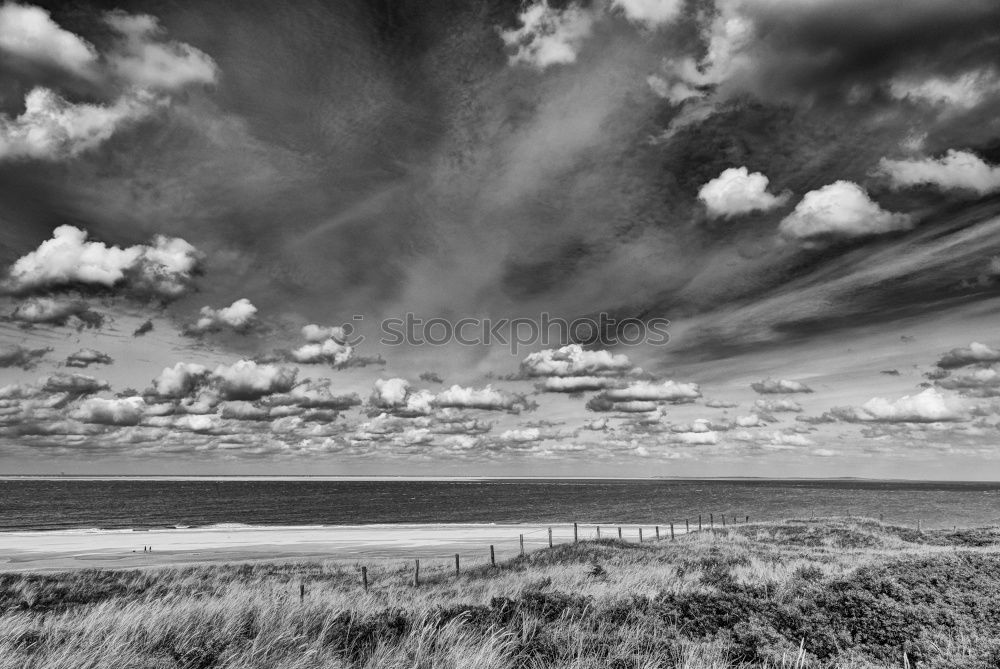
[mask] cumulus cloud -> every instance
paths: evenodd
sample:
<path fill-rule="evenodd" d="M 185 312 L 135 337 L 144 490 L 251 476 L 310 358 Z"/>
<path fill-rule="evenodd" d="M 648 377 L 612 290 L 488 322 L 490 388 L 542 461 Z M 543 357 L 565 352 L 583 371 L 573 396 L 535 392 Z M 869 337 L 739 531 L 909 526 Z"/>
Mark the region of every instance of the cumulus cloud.
<path fill-rule="evenodd" d="M 776 413 L 787 412 L 798 413 L 803 411 L 803 407 L 797 402 L 787 399 L 759 399 L 755 401 L 754 406 L 758 410 L 767 413 Z"/>
<path fill-rule="evenodd" d="M 671 433 L 667 440 L 668 442 L 686 445 L 716 445 L 719 439 L 717 431 L 699 431 L 697 432 L 683 432 Z"/>
<path fill-rule="evenodd" d="M 751 388 L 760 394 L 808 393 L 813 392 L 812 389 L 800 382 L 789 380 L 768 378 L 751 384 Z"/>
<path fill-rule="evenodd" d="M 905 99 L 953 108 L 968 110 L 980 105 L 987 97 L 1000 91 L 1000 77 L 993 68 L 978 68 L 949 76 L 932 74 L 923 76 L 911 74 L 899 74 L 889 82 L 890 95 L 898 99 Z"/>
<path fill-rule="evenodd" d="M 623 388 L 610 389 L 602 393 L 603 397 L 614 402 L 633 401 L 668 402 L 677 403 L 690 402 L 702 396 L 699 386 L 694 383 L 679 383 L 672 380 L 668 380 L 662 383 L 643 381 L 634 382 Z"/>
<path fill-rule="evenodd" d="M 67 367 L 73 367 L 84 368 L 88 367 L 92 364 L 113 364 L 113 359 L 107 354 L 94 349 L 84 348 L 68 356 L 65 362 Z"/>
<path fill-rule="evenodd" d="M 576 376 L 574 377 L 547 377 L 540 383 L 536 384 L 536 389 L 541 392 L 576 393 L 619 387 L 623 382 L 613 377 L 589 376 Z"/>
<path fill-rule="evenodd" d="M 594 17 L 591 12 L 576 5 L 570 5 L 563 9 L 551 7 L 546 0 L 538 0 L 523 9 L 518 16 L 519 28 L 501 31 L 500 36 L 506 46 L 514 51 L 509 58 L 510 64 L 526 64 L 541 70 L 553 65 L 574 63 L 583 42 L 592 32 Z"/>
<path fill-rule="evenodd" d="M 886 211 L 871 199 L 865 190 L 853 182 L 840 180 L 816 190 L 808 192 L 789 215 L 779 224 L 779 232 L 782 237 L 809 245 L 813 245 L 836 240 L 863 237 L 910 229 L 914 226 L 910 216 Z"/>
<path fill-rule="evenodd" d="M 147 117 L 155 110 L 169 102 L 169 93 L 189 85 L 214 83 L 217 75 L 216 64 L 207 55 L 189 45 L 164 41 L 156 19 L 150 16 L 111 12 L 105 16 L 105 22 L 118 36 L 107 53 L 99 55 L 91 44 L 56 25 L 46 11 L 35 7 L 6 3 L 0 10 L 0 52 L 34 63 L 54 67 L 118 93 L 116 98 L 105 104 L 68 101 L 49 88 L 35 87 L 24 99 L 25 112 L 14 118 L 0 114 L 0 158 L 60 160 L 75 157 L 102 144 L 121 128 Z"/>
<path fill-rule="evenodd" d="M 0 51 L 30 61 L 59 68 L 77 76 L 88 79 L 94 77 L 99 54 L 91 44 L 74 34 L 63 29 L 52 20 L 50 13 L 42 8 L 7 1 L 0 8 Z"/>
<path fill-rule="evenodd" d="M 130 425 L 138 425 L 144 416 L 145 401 L 140 397 L 127 397 L 114 399 L 90 398 L 86 399 L 70 414 L 73 419 L 86 423 L 121 426 Z"/>
<path fill-rule="evenodd" d="M 989 165 L 973 153 L 964 151 L 948 150 L 944 157 L 938 159 L 926 158 L 906 160 L 891 160 L 882 158 L 876 172 L 888 176 L 893 187 L 897 188 L 920 185 L 932 185 L 942 189 L 964 189 L 983 195 L 1000 190 L 1000 166 Z"/>
<path fill-rule="evenodd" d="M 642 413 L 658 411 L 662 403 L 689 403 L 702 396 L 697 383 L 679 383 L 669 380 L 659 384 L 647 381 L 637 381 L 622 387 L 609 389 L 599 393 L 586 403 L 587 410 L 603 412 Z"/>
<path fill-rule="evenodd" d="M 916 395 L 903 397 L 894 401 L 879 397 L 873 398 L 859 408 L 839 408 L 831 411 L 834 417 L 851 422 L 871 422 L 894 423 L 906 422 L 921 423 L 961 421 L 965 415 L 957 398 L 942 393 L 934 388 L 928 388 Z"/>
<path fill-rule="evenodd" d="M 26 370 L 31 369 L 36 365 L 39 360 L 53 350 L 49 347 L 33 348 L 26 347 L 19 345 L 0 345 L 0 368 L 4 368 L 19 367 Z"/>
<path fill-rule="evenodd" d="M 682 11 L 684 6 L 683 0 L 611 0 L 612 9 L 620 10 L 627 19 L 651 28 L 671 22 L 678 18 Z"/>
<path fill-rule="evenodd" d="M 989 346 L 974 341 L 969 347 L 952 349 L 937 362 L 938 367 L 944 369 L 953 369 L 977 363 L 987 363 L 1000 362 L 1000 351 Z"/>
<path fill-rule="evenodd" d="M 356 393 L 334 394 L 330 387 L 331 381 L 327 379 L 312 381 L 307 379 L 295 386 L 287 393 L 275 393 L 260 400 L 269 406 L 296 406 L 308 409 L 323 409 L 339 411 L 361 404 L 361 399 Z"/>
<path fill-rule="evenodd" d="M 521 362 L 521 372 L 524 376 L 533 377 L 555 376 L 559 377 L 574 376 L 614 375 L 626 373 L 632 369 L 632 364 L 627 356 L 620 354 L 613 354 L 607 350 L 588 351 L 578 344 L 572 344 L 556 349 L 547 349 L 530 354 Z"/>
<path fill-rule="evenodd" d="M 119 129 L 148 115 L 155 109 L 155 100 L 149 95 L 139 91 L 124 95 L 108 105 L 69 102 L 51 89 L 38 87 L 31 90 L 25 98 L 23 114 L 13 118 L 0 114 L 0 158 L 25 158 L 55 160 L 75 157 L 102 144 Z"/>
<path fill-rule="evenodd" d="M 164 298 L 178 297 L 186 291 L 199 267 L 200 258 L 195 248 L 182 239 L 156 236 L 151 245 L 137 245 L 124 248 L 87 240 L 88 232 L 72 226 L 64 225 L 56 228 L 51 239 L 45 241 L 35 250 L 19 258 L 11 267 L 4 285 L 7 290 L 20 293 L 85 286 L 111 289 L 119 287 L 142 294 L 150 294 Z"/>
<path fill-rule="evenodd" d="M 456 384 L 434 396 L 433 402 L 436 407 L 443 408 L 459 408 L 498 411 L 505 411 L 517 413 L 534 407 L 523 397 L 495 389 L 490 384 L 482 388 L 464 387 Z"/>
<path fill-rule="evenodd" d="M 91 376 L 79 374 L 56 373 L 43 380 L 40 387 L 44 392 L 55 393 L 67 393 L 73 395 L 81 395 L 90 394 L 111 389 L 109 383 Z"/>
<path fill-rule="evenodd" d="M 152 382 L 152 390 L 155 395 L 165 398 L 181 398 L 189 395 L 205 380 L 209 370 L 203 365 L 192 363 L 179 362 L 172 367 L 165 368 Z"/>
<path fill-rule="evenodd" d="M 79 328 L 86 327 L 100 327 L 103 323 L 104 319 L 102 315 L 91 310 L 85 302 L 76 300 L 60 300 L 42 297 L 28 299 L 17 305 L 11 315 L 13 320 L 31 324 L 72 325 Z"/>
<path fill-rule="evenodd" d="M 386 411 L 403 416 L 421 416 L 430 414 L 433 410 L 433 394 L 426 391 L 414 391 L 407 380 L 402 378 L 391 378 L 375 380 L 374 390 L 369 400 L 369 405 L 376 409 Z"/>
<path fill-rule="evenodd" d="M 186 330 L 192 334 L 199 334 L 216 331 L 226 328 L 238 331 L 245 331 L 255 323 L 258 310 L 248 299 L 242 298 L 233 302 L 230 306 L 217 309 L 207 306 L 201 307 L 199 319 Z"/>
<path fill-rule="evenodd" d="M 230 365 L 219 365 L 212 372 L 210 380 L 223 399 L 234 400 L 254 400 L 270 394 L 289 392 L 295 385 L 297 369 L 280 365 L 260 364 L 250 360 L 240 360 Z"/>
<path fill-rule="evenodd" d="M 958 374 L 938 381 L 937 385 L 944 389 L 960 391 L 963 395 L 985 397 L 992 397 L 1000 394 L 1000 373 L 993 368 L 983 368 L 974 370 L 964 374 Z"/>
<path fill-rule="evenodd" d="M 313 364 L 326 363 L 336 366 L 341 366 L 350 362 L 353 358 L 354 348 L 330 337 L 321 343 L 309 343 L 291 351 L 290 356 L 294 361 L 304 364 Z"/>
<path fill-rule="evenodd" d="M 756 211 L 766 211 L 780 206 L 786 203 L 791 195 L 786 193 L 777 196 L 767 192 L 769 178 L 759 172 L 750 173 L 746 167 L 727 168 L 717 177 L 704 184 L 699 191 L 698 198 L 706 205 L 709 215 L 715 218 L 736 216 Z"/>
<path fill-rule="evenodd" d="M 203 52 L 185 43 L 161 41 L 162 31 L 156 18 L 148 15 L 131 15 L 116 10 L 106 15 L 106 23 L 120 35 L 121 39 L 106 59 L 109 68 L 114 75 L 134 86 L 165 91 L 177 90 L 189 85 L 214 83 L 218 75 L 216 63 Z"/>

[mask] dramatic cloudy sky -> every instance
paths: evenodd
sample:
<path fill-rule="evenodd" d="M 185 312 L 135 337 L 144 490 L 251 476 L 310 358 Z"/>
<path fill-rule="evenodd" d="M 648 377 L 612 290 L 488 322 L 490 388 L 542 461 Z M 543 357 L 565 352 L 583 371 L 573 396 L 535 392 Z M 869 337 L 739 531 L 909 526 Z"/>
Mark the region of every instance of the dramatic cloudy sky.
<path fill-rule="evenodd" d="M 595 0 L 578 3 L 497 0 L 84 2 L 0 4 L 0 473 L 279 473 L 344 474 L 893 476 L 927 478 L 997 478 L 1000 464 L 1000 7 L 994 0 Z M 555 341 L 525 347 L 380 342 L 380 321 L 410 313 L 420 319 L 579 317 L 669 319 L 667 345 Z"/>

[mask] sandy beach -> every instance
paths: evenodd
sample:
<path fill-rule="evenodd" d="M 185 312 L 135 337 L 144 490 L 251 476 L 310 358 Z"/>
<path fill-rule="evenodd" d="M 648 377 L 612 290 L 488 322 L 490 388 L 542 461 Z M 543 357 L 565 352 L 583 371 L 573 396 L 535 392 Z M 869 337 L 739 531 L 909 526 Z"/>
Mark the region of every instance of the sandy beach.
<path fill-rule="evenodd" d="M 416 558 L 449 560 L 458 552 L 468 564 L 488 560 L 491 544 L 498 559 L 516 555 L 520 550 L 519 536 L 524 535 L 525 551 L 548 546 L 548 525 L 436 524 L 388 525 L 259 527 L 235 525 L 143 530 L 73 530 L 0 533 L 0 571 L 51 571 L 94 568 L 137 568 L 162 565 L 213 562 L 314 559 L 349 560 L 384 560 Z M 572 524 L 551 525 L 554 544 L 573 541 Z M 628 541 L 639 541 L 639 526 L 622 526 L 622 536 Z M 579 539 L 596 538 L 596 525 L 580 525 Z M 617 537 L 617 525 L 602 525 L 603 537 Z M 644 540 L 655 539 L 655 527 L 642 526 Z M 669 529 L 660 527 L 661 536 L 668 537 Z"/>

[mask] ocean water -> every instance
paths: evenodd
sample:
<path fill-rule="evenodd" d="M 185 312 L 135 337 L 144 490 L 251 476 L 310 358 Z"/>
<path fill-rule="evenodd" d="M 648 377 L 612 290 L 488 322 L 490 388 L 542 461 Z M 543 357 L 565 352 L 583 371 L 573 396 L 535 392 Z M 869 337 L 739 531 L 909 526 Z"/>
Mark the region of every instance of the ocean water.
<path fill-rule="evenodd" d="M 99 529 L 146 529 L 237 524 L 258 526 L 378 524 L 389 523 L 633 523 L 666 524 L 709 515 L 768 520 L 839 515 L 883 516 L 886 522 L 915 525 L 919 519 L 925 527 L 1000 525 L 1000 483 L 922 482 L 839 480 L 480 480 L 469 481 L 347 480 L 13 480 L 0 480 L 0 531 Z"/>

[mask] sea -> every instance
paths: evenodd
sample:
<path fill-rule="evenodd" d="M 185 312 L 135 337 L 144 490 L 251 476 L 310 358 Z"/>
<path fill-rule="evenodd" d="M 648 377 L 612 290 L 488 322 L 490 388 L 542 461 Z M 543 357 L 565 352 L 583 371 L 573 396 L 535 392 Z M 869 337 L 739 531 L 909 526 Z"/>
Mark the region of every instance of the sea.
<path fill-rule="evenodd" d="M 854 480 L 676 479 L 646 480 L 495 479 L 457 480 L 277 480 L 215 479 L 211 480 L 87 479 L 0 479 L 0 532 L 37 531 L 139 530 L 219 526 L 258 526 L 486 523 L 504 524 L 543 523 L 667 524 L 712 517 L 756 521 L 837 516 L 865 516 L 896 524 L 943 528 L 1000 525 L 1000 483 Z"/>

